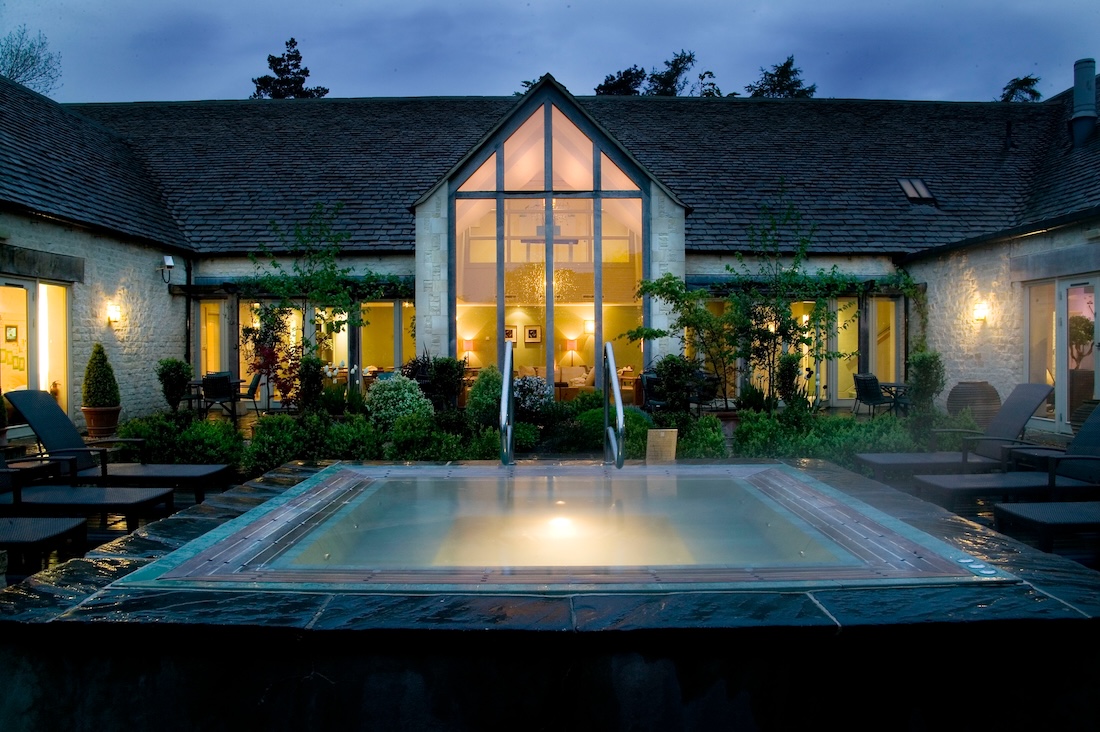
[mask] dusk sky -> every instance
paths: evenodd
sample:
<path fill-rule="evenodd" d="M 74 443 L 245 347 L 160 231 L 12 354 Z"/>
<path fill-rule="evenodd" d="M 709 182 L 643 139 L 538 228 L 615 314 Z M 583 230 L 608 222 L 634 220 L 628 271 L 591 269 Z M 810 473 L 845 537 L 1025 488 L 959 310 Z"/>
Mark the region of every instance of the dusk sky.
<path fill-rule="evenodd" d="M 329 87 L 331 97 L 512 95 L 527 81 L 549 72 L 576 95 L 588 95 L 609 74 L 637 65 L 651 71 L 682 49 L 696 53 L 694 75 L 710 69 L 723 93 L 739 91 L 792 54 L 806 84 L 817 84 L 817 97 L 982 101 L 995 99 L 1008 79 L 1033 74 L 1042 78 L 1037 87 L 1045 99 L 1072 86 L 1074 60 L 1100 55 L 1100 3 L 1095 0 L 956 0 L 944 2 L 901 0 L 677 0 L 185 0 L 0 0 L 0 36 L 23 23 L 32 33 L 43 32 L 62 63 L 62 86 L 50 95 L 61 102 L 110 102 L 247 98 L 255 89 L 250 79 L 268 73 L 267 55 L 284 53 L 286 40 L 294 36 L 311 75 L 307 83 Z"/>

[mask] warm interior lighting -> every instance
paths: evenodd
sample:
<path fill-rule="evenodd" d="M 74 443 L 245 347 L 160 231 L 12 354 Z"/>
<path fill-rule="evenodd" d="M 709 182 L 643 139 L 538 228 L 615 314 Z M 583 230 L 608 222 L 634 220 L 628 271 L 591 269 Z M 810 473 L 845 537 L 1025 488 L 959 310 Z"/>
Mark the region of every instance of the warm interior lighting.
<path fill-rule="evenodd" d="M 107 307 L 107 321 L 108 325 L 111 325 L 119 323 L 121 319 L 121 308 L 119 304 L 111 302 L 108 302 Z"/>
<path fill-rule="evenodd" d="M 565 349 L 570 355 L 570 366 L 574 365 L 573 358 L 574 360 L 574 355 L 577 349 L 577 341 L 574 339 L 567 339 L 565 342 Z"/>
<path fill-rule="evenodd" d="M 584 332 L 587 334 L 595 334 L 595 320 L 584 320 Z"/>
<path fill-rule="evenodd" d="M 466 352 L 470 352 L 474 351 L 474 341 L 471 339 L 463 339 L 463 350 Z"/>
<path fill-rule="evenodd" d="M 989 313 L 989 305 L 985 302 L 980 302 L 975 305 L 973 311 L 973 317 L 975 321 L 986 321 Z"/>

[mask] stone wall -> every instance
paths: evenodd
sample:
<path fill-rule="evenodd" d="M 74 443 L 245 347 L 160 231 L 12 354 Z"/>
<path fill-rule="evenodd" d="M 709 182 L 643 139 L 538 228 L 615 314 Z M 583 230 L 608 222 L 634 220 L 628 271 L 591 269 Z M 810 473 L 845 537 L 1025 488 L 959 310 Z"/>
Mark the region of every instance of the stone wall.
<path fill-rule="evenodd" d="M 52 337 L 67 337 L 69 345 L 68 383 L 63 386 L 68 392 L 69 416 L 82 428 L 83 419 L 79 409 L 84 370 L 95 341 L 103 344 L 119 383 L 122 400 L 121 420 L 143 415 L 166 407 L 155 371 L 157 360 L 167 357 L 183 358 L 186 338 L 185 298 L 171 296 L 156 267 L 162 264 L 164 251 L 134 243 L 127 243 L 82 229 L 8 214 L 0 214 L 0 229 L 6 237 L 2 245 L 83 258 L 84 281 L 69 286 L 69 333 L 52 333 Z M 106 311 L 108 300 L 121 306 L 121 322 L 108 327 Z"/>
<path fill-rule="evenodd" d="M 814 273 L 820 270 L 828 271 L 834 266 L 846 274 L 864 277 L 875 278 L 894 274 L 895 268 L 890 258 L 884 255 L 845 255 L 815 254 L 807 257 L 800 268 L 807 273 Z M 753 259 L 749 252 L 743 252 L 744 258 L 743 266 L 739 263 L 735 252 L 721 253 L 688 253 L 686 270 L 688 276 L 722 276 L 728 274 L 727 267 L 732 267 L 736 273 L 745 272 L 755 274 L 759 267 L 759 262 Z M 791 258 L 783 258 L 782 263 L 785 267 L 790 266 Z"/>
<path fill-rule="evenodd" d="M 415 294 L 416 316 L 416 353 L 448 354 L 452 352 L 449 346 L 449 328 L 448 315 L 450 311 L 448 293 L 449 270 L 448 243 L 448 186 L 440 186 L 431 197 L 417 208 L 415 216 L 416 227 Z"/>
<path fill-rule="evenodd" d="M 680 278 L 685 276 L 686 267 L 685 244 L 685 210 L 667 195 L 656 183 L 652 183 L 650 217 L 651 244 L 648 271 L 642 274 L 648 279 L 656 279 L 670 273 Z M 647 344 L 649 349 L 645 356 L 647 365 L 668 354 L 682 352 L 679 338 L 669 337 Z M 649 306 L 649 327 L 665 329 L 669 327 L 672 316 L 670 308 L 663 303 L 651 302 Z"/>
<path fill-rule="evenodd" d="M 415 275 L 414 256 L 410 253 L 386 253 L 382 254 L 354 255 L 343 256 L 338 259 L 336 265 L 341 268 L 349 268 L 351 276 L 362 276 L 369 273 L 407 277 Z M 258 270 L 248 257 L 204 257 L 194 260 L 193 277 L 214 278 L 223 278 L 230 280 L 253 277 L 265 270 Z M 176 257 L 177 268 L 172 280 L 173 284 L 183 284 L 184 278 L 180 258 Z M 278 263 L 292 273 L 292 260 L 280 258 Z M 266 263 L 266 258 L 260 261 Z"/>
<path fill-rule="evenodd" d="M 944 407 L 949 389 L 960 381 L 987 381 L 996 387 L 1003 400 L 1016 384 L 1028 380 L 1026 358 L 1026 282 L 1057 276 L 1071 276 L 1100 270 L 1100 259 L 1078 256 L 1078 250 L 1086 246 L 1094 233 L 1079 225 L 1000 243 L 959 250 L 937 259 L 920 260 L 906 267 L 916 282 L 927 284 L 929 317 L 928 346 L 940 352 L 945 366 L 947 387 L 939 400 Z M 974 320 L 974 305 L 985 302 L 989 311 L 984 321 Z M 1021 266 L 1020 262 L 1038 262 L 1042 265 Z"/>

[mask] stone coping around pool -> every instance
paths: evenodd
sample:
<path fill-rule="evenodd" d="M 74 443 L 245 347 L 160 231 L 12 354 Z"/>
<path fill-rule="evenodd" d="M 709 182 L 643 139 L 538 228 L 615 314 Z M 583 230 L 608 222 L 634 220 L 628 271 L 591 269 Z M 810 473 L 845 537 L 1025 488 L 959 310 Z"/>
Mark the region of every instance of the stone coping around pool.
<path fill-rule="evenodd" d="M 991 622 L 1094 622 L 1100 615 L 1100 574 L 1067 559 L 1041 552 L 925 502 L 824 461 L 788 460 L 784 461 L 725 461 L 738 464 L 787 464 L 958 551 L 973 556 L 1020 581 L 936 586 L 860 586 L 791 591 L 760 588 L 714 591 L 550 594 L 526 593 L 263 592 L 244 589 L 161 590 L 124 586 L 120 579 L 310 479 L 330 464 L 290 463 L 100 548 L 0 592 L 0 622 L 25 624 L 66 623 L 262 627 L 306 631 L 482 630 L 565 631 L 607 631 L 794 628 L 831 633 L 843 628 Z M 703 461 L 679 461 L 683 464 L 707 464 Z"/>
<path fill-rule="evenodd" d="M 810 477 L 804 470 L 777 463 L 639 465 L 622 472 L 611 466 L 575 462 L 504 469 L 498 465 L 333 465 L 237 519 L 117 582 L 115 588 L 186 589 L 413 594 L 596 594 L 608 592 L 803 591 L 870 586 L 948 584 L 1018 580 Z M 425 523 L 430 507 L 449 512 L 456 494 L 464 497 L 466 527 L 485 516 L 484 531 L 497 532 L 497 541 L 480 546 L 470 535 L 422 534 L 416 546 L 399 549 L 390 539 L 370 563 L 358 563 L 357 555 L 330 559 L 329 551 L 344 552 L 344 540 L 324 541 L 328 531 L 347 532 L 347 522 L 377 521 L 378 533 Z M 401 504 L 401 491 L 423 486 L 424 480 L 454 488 L 442 502 L 422 494 L 415 512 L 403 519 L 360 509 L 382 494 Z M 733 526 L 736 514 L 754 508 L 762 513 L 759 528 L 773 532 L 758 551 L 747 552 Z M 596 555 L 571 555 L 578 566 L 561 554 L 585 539 L 564 537 L 540 521 L 548 516 L 572 516 L 567 528 L 590 534 Z M 612 515 L 618 542 L 604 542 L 604 499 L 619 507 Z M 521 537 L 540 531 L 553 550 L 534 553 Z M 681 515 L 673 531 L 660 506 L 695 511 L 693 518 Z M 453 566 L 437 564 L 437 554 L 454 541 L 475 542 L 458 555 L 453 544 L 445 551 Z M 516 521 L 510 529 L 496 522 L 503 504 Z M 699 511 L 703 486 L 709 486 L 708 510 Z M 782 550 L 784 542 L 793 540 L 809 551 Z M 629 524 L 630 517 L 661 517 L 657 520 Z M 499 493 L 504 480 L 519 495 Z M 325 543 L 326 550 L 306 550 L 315 540 Z M 718 528 L 717 515 L 725 515 L 729 522 Z M 673 496 L 698 496 L 680 504 Z M 628 555 L 651 557 L 630 563 Z M 751 521 L 739 530 L 754 531 Z M 298 560 L 307 551 L 313 559 Z"/>

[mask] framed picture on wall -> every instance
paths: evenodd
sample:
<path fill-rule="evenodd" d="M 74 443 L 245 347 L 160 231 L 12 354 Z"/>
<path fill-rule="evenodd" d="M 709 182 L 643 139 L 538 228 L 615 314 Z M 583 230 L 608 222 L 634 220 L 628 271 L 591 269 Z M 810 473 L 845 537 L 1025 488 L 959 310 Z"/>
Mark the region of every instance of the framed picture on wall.
<path fill-rule="evenodd" d="M 5 325 L 5 342 L 13 342 L 17 341 L 18 337 L 18 325 Z"/>
<path fill-rule="evenodd" d="M 542 325 L 526 325 L 524 328 L 524 343 L 542 343 Z"/>
<path fill-rule="evenodd" d="M 504 340 L 507 342 L 517 342 L 518 327 L 515 325 L 505 325 L 504 330 Z"/>

